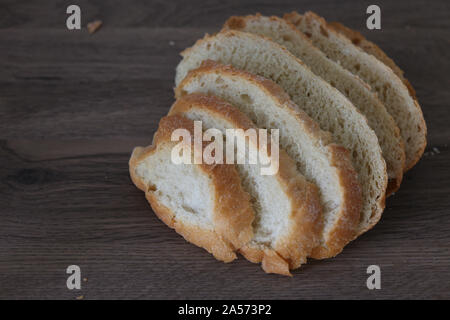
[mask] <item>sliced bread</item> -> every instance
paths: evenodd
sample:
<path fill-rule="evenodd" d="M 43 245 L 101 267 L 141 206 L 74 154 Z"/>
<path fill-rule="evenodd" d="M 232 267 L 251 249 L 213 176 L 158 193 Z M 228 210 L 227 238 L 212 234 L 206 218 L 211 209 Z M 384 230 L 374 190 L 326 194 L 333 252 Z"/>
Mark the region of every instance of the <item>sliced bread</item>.
<path fill-rule="evenodd" d="M 247 259 L 256 263 L 262 262 L 263 269 L 268 272 L 290 275 L 289 269 L 295 269 L 305 262 L 312 249 L 318 244 L 321 227 L 319 194 L 316 186 L 308 182 L 297 170 L 294 161 L 280 148 L 278 160 L 275 155 L 270 161 L 277 161 L 279 170 L 274 175 L 261 175 L 260 171 L 261 163 L 252 164 L 247 161 L 236 165 L 242 180 L 243 187 L 250 194 L 255 212 L 255 219 L 253 224 L 254 236 L 252 240 L 240 250 Z M 225 135 L 227 129 L 234 129 L 236 133 L 235 137 L 237 141 L 246 144 L 246 153 L 261 151 L 262 145 L 258 138 L 247 134 L 247 130 L 252 129 L 257 133 L 255 125 L 241 112 L 226 102 L 216 97 L 199 94 L 184 95 L 174 103 L 169 114 L 180 114 L 193 120 L 200 120 L 204 129 L 217 129 Z M 269 143 L 266 150 L 272 151 Z"/>
<path fill-rule="evenodd" d="M 226 64 L 230 64 L 237 68 L 271 79 L 285 90 L 294 102 L 319 124 L 322 129 L 331 132 L 335 142 L 344 146 L 350 151 L 353 165 L 358 173 L 358 177 L 362 188 L 363 202 L 358 230 L 358 234 L 365 232 L 376 224 L 381 217 L 385 204 L 385 196 L 387 184 L 386 165 L 375 133 L 369 126 L 365 117 L 355 108 L 351 102 L 336 89 L 316 75 L 300 60 L 290 53 L 287 49 L 266 38 L 252 34 L 233 30 L 221 32 L 213 36 L 207 35 L 193 46 L 182 52 L 183 59 L 177 67 L 176 78 L 177 85 L 183 80 L 189 71 L 199 67 L 202 61 L 210 59 Z"/>
<path fill-rule="evenodd" d="M 253 237 L 252 224 L 254 215 L 249 195 L 243 190 L 238 173 L 234 165 L 222 164 L 215 165 L 197 164 L 174 164 L 171 158 L 172 150 L 178 142 L 171 141 L 172 132 L 177 129 L 186 129 L 193 135 L 193 121 L 179 116 L 162 117 L 152 145 L 145 148 L 137 147 L 133 151 L 129 164 L 130 175 L 135 185 L 144 192 L 155 213 L 165 224 L 174 229 L 188 241 L 207 250 L 214 255 L 216 259 L 228 262 L 236 258 L 235 251 L 243 246 Z M 194 152 L 194 143 L 187 141 L 181 142 L 192 146 L 190 151 Z"/>
<path fill-rule="evenodd" d="M 327 132 L 322 131 L 317 124 L 309 116 L 290 100 L 289 96 L 277 85 L 272 81 L 232 67 L 219 64 L 211 60 L 206 60 L 198 69 L 191 70 L 175 90 L 177 99 L 192 93 L 200 93 L 217 96 L 233 105 L 253 121 L 258 128 L 280 129 L 280 145 L 296 162 L 298 170 L 311 182 L 315 183 L 319 189 L 321 198 L 323 227 L 319 246 L 312 251 L 311 258 L 326 258 L 334 256 L 341 252 L 344 246 L 353 239 L 358 225 L 361 207 L 361 192 L 357 175 L 353 167 L 347 150 L 342 147 L 332 143 L 331 135 Z"/>
<path fill-rule="evenodd" d="M 368 85 L 356 76 L 333 61 L 327 58 L 324 53 L 313 45 L 311 41 L 293 25 L 286 20 L 276 17 L 267 17 L 258 15 L 239 17 L 232 17 L 225 23 L 224 28 L 248 32 L 267 37 L 285 47 L 308 66 L 312 71 L 336 88 L 351 101 L 354 105 L 367 119 L 370 126 L 376 133 L 386 162 L 389 181 L 387 194 L 394 192 L 400 187 L 405 163 L 405 153 L 400 131 L 395 122 L 375 93 L 373 93 Z"/>
<path fill-rule="evenodd" d="M 423 154 L 426 144 L 426 126 L 421 109 L 417 101 L 399 77 L 386 65 L 372 55 L 365 52 L 355 45 L 347 38 L 328 25 L 324 19 L 311 12 L 307 12 L 303 16 L 294 12 L 285 15 L 285 19 L 289 21 L 312 40 L 313 44 L 323 51 L 327 56 L 358 76 L 371 86 L 372 90 L 376 93 L 396 122 L 400 130 L 405 145 L 406 159 L 405 171 L 413 167 Z"/>
<path fill-rule="evenodd" d="M 362 49 L 367 53 L 372 55 L 389 67 L 403 82 L 408 89 L 412 97 L 416 100 L 416 93 L 410 82 L 405 78 L 404 73 L 388 55 L 379 47 L 374 43 L 368 40 L 360 33 L 347 27 L 342 24 L 338 22 L 331 22 L 327 25 L 345 36 L 355 45 Z"/>

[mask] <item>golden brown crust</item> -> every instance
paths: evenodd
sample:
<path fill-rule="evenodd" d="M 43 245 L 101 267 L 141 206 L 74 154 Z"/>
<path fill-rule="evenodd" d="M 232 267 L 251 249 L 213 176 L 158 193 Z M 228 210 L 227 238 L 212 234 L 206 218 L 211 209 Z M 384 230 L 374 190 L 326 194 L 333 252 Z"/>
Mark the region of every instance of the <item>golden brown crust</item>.
<path fill-rule="evenodd" d="M 279 150 L 279 170 L 276 177 L 291 202 L 291 219 L 289 232 L 284 236 L 276 241 L 272 248 L 264 248 L 252 245 L 247 245 L 240 250 L 246 258 L 253 262 L 261 262 L 265 259 L 270 259 L 270 257 L 265 258 L 266 249 L 274 249 L 280 257 L 284 259 L 291 269 L 297 268 L 305 262 L 313 247 L 317 245 L 319 237 L 319 233 L 322 227 L 320 216 L 321 210 L 317 188 L 313 185 L 307 182 L 298 172 L 293 161 L 283 150 Z M 190 94 L 179 98 L 172 107 L 169 114 L 182 114 L 187 112 L 192 108 L 201 109 L 217 117 L 222 118 L 231 123 L 233 128 L 240 128 L 245 130 L 251 128 L 256 128 L 252 122 L 243 114 L 239 110 L 222 100 L 214 96 L 209 96 L 198 94 Z M 282 268 L 276 273 L 285 274 L 285 270 Z M 270 271 L 275 273 L 275 266 Z M 266 150 L 270 151 L 270 145 L 268 145 Z M 280 262 L 276 265 L 281 266 Z"/>
<path fill-rule="evenodd" d="M 279 172 L 279 180 L 284 182 L 284 188 L 286 193 L 290 195 L 292 210 L 292 222 L 290 225 L 290 233 L 284 238 L 278 240 L 274 248 L 279 255 L 288 261 L 290 269 L 296 269 L 302 264 L 306 262 L 306 257 L 310 256 L 311 252 L 320 243 L 320 234 L 323 228 L 323 222 L 321 218 L 322 208 L 320 202 L 318 189 L 314 184 L 307 182 L 305 178 L 297 172 L 295 162 L 287 154 L 284 150 L 280 150 L 279 155 L 280 159 Z M 297 242 L 301 242 L 302 246 L 300 251 Z M 296 241 L 291 240 L 296 238 Z"/>
<path fill-rule="evenodd" d="M 302 15 L 295 11 L 293 11 L 289 13 L 285 13 L 282 18 L 288 21 L 294 25 L 299 25 L 302 19 Z M 311 36 L 307 34 L 306 34 L 309 38 Z"/>
<path fill-rule="evenodd" d="M 349 151 L 340 145 L 330 144 L 328 147 L 330 151 L 332 165 L 339 168 L 339 176 L 340 184 L 344 186 L 343 189 L 342 213 L 337 215 L 334 227 L 330 232 L 329 241 L 327 241 L 326 246 L 317 246 L 310 256 L 318 260 L 335 256 L 340 253 L 348 242 L 354 239 L 358 228 L 362 206 L 362 196 L 361 187 L 358 181 L 358 176 L 351 163 L 349 156 Z"/>
<path fill-rule="evenodd" d="M 341 209 L 336 215 L 336 222 L 335 226 L 331 231 L 331 235 L 325 245 L 314 249 L 312 255 L 313 258 L 320 259 L 334 256 L 341 252 L 344 246 L 354 238 L 360 215 L 362 199 L 360 187 L 357 174 L 353 167 L 351 160 L 348 153 L 345 148 L 331 143 L 331 135 L 327 132 L 322 131 L 317 123 L 302 111 L 295 111 L 299 108 L 292 101 L 287 93 L 279 86 L 269 79 L 252 74 L 248 72 L 236 69 L 229 65 L 223 65 L 211 60 L 205 60 L 198 69 L 191 70 L 185 78 L 175 90 L 177 99 L 186 94 L 182 90 L 192 79 L 203 73 L 219 73 L 222 75 L 228 75 L 245 79 L 257 86 L 269 96 L 273 97 L 279 107 L 287 109 L 296 120 L 301 123 L 305 130 L 312 138 L 321 141 L 321 144 L 325 145 L 327 150 L 327 156 L 330 161 L 330 165 L 335 167 L 335 171 L 341 187 L 342 193 Z M 262 261 L 262 256 L 258 261 Z"/>
<path fill-rule="evenodd" d="M 262 260 L 261 265 L 263 269 L 266 273 L 274 273 L 293 277 L 289 270 L 289 266 L 281 256 L 275 251 L 266 249 L 265 251 L 264 249 L 264 255 Z"/>
<path fill-rule="evenodd" d="M 239 30 L 244 29 L 246 25 L 245 17 L 236 16 L 232 16 L 225 22 L 224 26 L 230 29 L 234 29 Z"/>
<path fill-rule="evenodd" d="M 278 254 L 275 250 L 259 247 L 256 245 L 247 245 L 242 248 L 239 251 L 247 260 L 253 263 L 260 263 L 263 270 L 267 273 L 274 273 L 282 275 L 291 276 L 289 262 Z"/>
<path fill-rule="evenodd" d="M 250 196 L 242 188 L 239 176 L 234 165 L 224 164 L 209 165 L 204 163 L 196 165 L 211 179 L 211 184 L 214 188 L 214 206 L 213 218 L 214 230 L 207 230 L 183 221 L 178 221 L 175 214 L 171 210 L 160 203 L 152 187 L 147 185 L 137 174 L 136 168 L 139 163 L 158 150 L 159 146 L 163 144 L 176 144 L 171 139 L 172 132 L 176 129 L 181 128 L 188 129 L 193 136 L 193 121 L 180 116 L 180 115 L 162 118 L 154 138 L 153 145 L 145 148 L 138 147 L 134 149 L 129 163 L 131 179 L 138 188 L 144 191 L 155 213 L 162 221 L 182 235 L 185 239 L 208 250 L 218 259 L 227 262 L 232 260 L 236 257 L 234 251 L 246 244 L 254 236 L 251 226 L 254 216 L 250 201 Z"/>
<path fill-rule="evenodd" d="M 240 178 L 234 165 L 224 165 L 207 166 L 210 170 L 212 179 L 215 186 L 215 211 L 219 213 L 214 218 L 217 232 L 222 235 L 230 235 L 226 238 L 233 244 L 234 249 L 238 249 L 250 241 L 253 235 L 252 223 L 254 219 L 254 214 L 249 195 L 242 187 Z"/>
<path fill-rule="evenodd" d="M 383 61 L 382 55 L 387 57 L 385 53 L 378 47 L 375 44 L 371 43 L 372 55 L 382 64 L 392 71 L 399 79 L 400 81 L 406 88 L 413 101 L 415 108 L 418 113 L 417 116 L 420 122 L 418 130 L 424 137 L 423 142 L 421 142 L 419 148 L 415 150 L 415 154 L 413 156 L 409 156 L 405 164 L 404 173 L 410 169 L 419 161 L 423 154 L 426 147 L 427 141 L 426 142 L 427 129 L 423 113 L 416 97 L 415 92 L 410 83 L 403 76 L 403 71 L 397 67 L 397 71 L 402 76 L 398 76 L 395 67 L 393 70 L 389 64 L 385 64 L 387 60 Z M 346 34 L 341 27 L 327 23 L 325 19 L 310 11 L 307 11 L 303 16 L 295 11 L 284 15 L 284 19 L 296 25 L 299 25 L 302 19 L 315 20 L 320 22 L 321 29 L 325 29 L 328 33 L 333 33 L 338 38 L 342 39 L 351 45 L 352 41 Z M 350 30 L 351 35 L 361 40 L 362 35 L 358 35 L 354 31 Z M 360 50 L 364 51 L 367 47 L 364 48 L 360 47 Z M 396 188 L 391 186 L 390 192 Z M 392 60 L 388 58 L 394 65 L 396 64 Z M 364 39 L 366 44 L 370 42 Z"/>

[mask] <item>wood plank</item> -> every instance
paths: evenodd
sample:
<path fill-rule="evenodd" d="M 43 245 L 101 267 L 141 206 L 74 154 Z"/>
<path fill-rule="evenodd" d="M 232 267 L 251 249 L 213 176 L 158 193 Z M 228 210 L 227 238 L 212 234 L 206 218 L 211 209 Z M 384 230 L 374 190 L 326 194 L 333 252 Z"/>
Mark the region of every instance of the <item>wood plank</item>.
<path fill-rule="evenodd" d="M 125 5 L 120 1 L 77 1 L 82 8 L 83 24 L 98 18 L 104 21 L 103 28 L 91 36 L 86 31 L 70 32 L 65 29 L 65 10 L 67 3 L 63 1 L 20 2 L 8 0 L 0 3 L 0 174 L 0 298 L 57 298 L 72 299 L 82 295 L 87 299 L 101 298 L 170 299 L 271 299 L 450 298 L 450 197 L 449 102 L 450 44 L 449 4 L 445 1 L 379 1 L 382 8 L 382 31 L 365 31 L 365 4 L 360 2 L 306 1 L 190 1 L 188 8 L 180 1 L 130 1 Z M 180 58 L 179 52 L 207 32 L 215 32 L 229 15 L 255 13 L 274 14 L 307 9 L 315 11 L 331 20 L 338 20 L 361 31 L 370 39 L 375 41 L 399 63 L 415 87 L 426 118 L 429 132 L 427 154 L 414 169 L 406 174 L 401 190 L 388 200 L 382 220 L 376 227 L 353 242 L 336 258 L 323 261 L 312 261 L 295 272 L 293 279 L 264 274 L 259 267 L 241 259 L 229 264 L 217 262 L 203 250 L 189 244 L 173 231 L 163 225 L 151 211 L 142 193 L 133 186 L 128 175 L 128 160 L 133 146 L 149 144 L 160 118 L 165 115 L 172 102 L 174 69 Z M 72 264 L 81 265 L 83 281 L 81 291 L 69 291 L 66 287 L 66 267 Z M 382 290 L 370 291 L 366 288 L 366 267 L 376 263 L 382 268 Z"/>

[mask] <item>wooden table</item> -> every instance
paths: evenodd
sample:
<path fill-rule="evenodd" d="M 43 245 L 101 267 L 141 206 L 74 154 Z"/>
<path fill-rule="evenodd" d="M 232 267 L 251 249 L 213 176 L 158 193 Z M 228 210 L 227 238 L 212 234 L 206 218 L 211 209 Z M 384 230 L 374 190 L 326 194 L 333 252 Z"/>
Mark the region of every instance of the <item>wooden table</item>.
<path fill-rule="evenodd" d="M 0 8 L 0 298 L 125 299 L 298 299 L 337 298 L 348 299 L 371 298 L 450 298 L 450 172 L 449 167 L 450 105 L 450 13 L 448 1 L 377 1 L 382 9 L 382 31 L 370 31 L 365 28 L 366 5 L 356 1 L 337 4 L 333 1 L 221 1 L 189 1 L 189 5 L 173 1 L 76 1 L 82 12 L 82 31 L 69 31 L 66 27 L 66 1 L 2 1 Z M 207 32 L 216 32 L 229 15 L 256 13 L 280 15 L 287 11 L 309 9 L 357 29 L 376 42 L 402 67 L 417 91 L 429 129 L 427 153 L 416 167 L 405 176 L 401 190 L 388 200 L 382 220 L 375 228 L 352 243 L 336 258 L 323 261 L 312 261 L 295 272 L 293 278 L 264 274 L 259 267 L 241 258 L 230 264 L 217 262 L 203 250 L 188 243 L 156 218 L 140 191 L 133 186 L 128 175 L 128 160 L 133 146 L 149 144 L 159 121 L 173 101 L 174 69 L 180 58 L 177 53 Z M 382 290 L 366 289 L 366 268 L 373 263 L 381 267 Z M 81 266 L 82 290 L 68 290 L 66 268 L 72 264 Z M 89 35 L 85 26 L 96 18 L 105 22 L 97 33 Z"/>

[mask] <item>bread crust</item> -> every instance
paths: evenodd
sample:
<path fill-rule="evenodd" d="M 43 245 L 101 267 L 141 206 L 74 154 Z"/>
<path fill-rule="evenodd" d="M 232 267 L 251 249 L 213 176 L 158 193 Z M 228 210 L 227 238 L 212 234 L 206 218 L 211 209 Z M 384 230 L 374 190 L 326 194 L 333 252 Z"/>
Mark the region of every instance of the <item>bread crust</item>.
<path fill-rule="evenodd" d="M 136 172 L 137 165 L 149 156 L 158 151 L 158 147 L 163 144 L 176 144 L 171 139 L 171 134 L 175 129 L 182 128 L 189 130 L 193 136 L 193 121 L 179 115 L 170 117 L 165 117 L 161 119 L 158 130 L 155 134 L 153 144 L 145 148 L 139 147 L 134 149 L 129 162 L 130 175 L 134 184 L 144 192 L 154 212 L 165 224 L 174 229 L 188 241 L 204 248 L 218 259 L 227 262 L 231 261 L 236 258 L 235 251 L 247 243 L 253 236 L 252 223 L 255 216 L 250 201 L 250 196 L 242 188 L 239 176 L 234 165 L 224 164 L 209 165 L 204 163 L 196 164 L 211 180 L 214 191 L 214 207 L 213 218 L 214 230 L 207 230 L 186 221 L 180 221 L 172 210 L 160 203 L 153 187 L 146 184 Z"/>
<path fill-rule="evenodd" d="M 290 270 L 289 263 L 274 250 L 269 249 L 265 248 L 259 248 L 255 246 L 246 246 L 240 249 L 240 253 L 249 261 L 253 263 L 261 263 L 261 268 L 267 273 L 273 273 L 292 277 Z"/>
<path fill-rule="evenodd" d="M 361 188 L 358 180 L 358 176 L 352 165 L 349 155 L 349 151 L 342 146 L 335 144 L 330 144 L 328 147 L 330 154 L 332 165 L 339 169 L 339 177 L 340 183 L 343 187 L 343 202 L 344 206 L 341 213 L 337 216 L 337 222 L 331 230 L 325 247 L 320 245 L 314 249 L 310 257 L 317 259 L 321 259 L 333 257 L 340 253 L 347 244 L 357 236 L 360 214 L 362 209 L 361 192 Z"/>
<path fill-rule="evenodd" d="M 304 262 L 311 251 L 318 243 L 322 225 L 320 217 L 321 209 L 317 187 L 307 181 L 298 173 L 293 160 L 280 148 L 279 153 L 279 170 L 275 177 L 280 183 L 290 200 L 292 209 L 290 213 L 291 222 L 287 234 L 277 240 L 272 248 L 257 246 L 250 242 L 239 250 L 249 260 L 256 263 L 266 261 L 263 265 L 265 271 L 283 274 L 287 274 L 286 270 L 298 268 Z M 252 121 L 238 110 L 226 102 L 214 96 L 198 94 L 189 94 L 178 99 L 171 108 L 169 115 L 186 113 L 192 108 L 201 109 L 217 117 L 222 118 L 233 124 L 233 127 L 243 129 L 256 128 Z M 278 256 L 277 263 L 268 263 L 274 260 L 274 256 Z M 270 156 L 270 143 L 267 148 Z M 280 262 L 281 257 L 284 263 Z"/>
<path fill-rule="evenodd" d="M 379 115 L 375 120 L 376 122 L 387 121 L 391 130 L 393 140 L 395 137 L 396 146 L 402 153 L 396 153 L 395 156 L 401 156 L 388 168 L 393 170 L 393 175 L 389 177 L 388 185 L 386 192 L 388 196 L 398 190 L 401 184 L 405 167 L 405 146 L 399 129 L 395 121 L 375 94 L 371 91 L 371 87 L 357 76 L 353 74 L 345 69 L 343 69 L 350 78 L 366 91 L 363 92 L 369 96 L 370 102 L 373 109 L 377 111 Z M 276 25 L 281 24 L 286 27 L 292 32 L 301 39 L 302 43 L 307 43 L 321 53 L 320 49 L 316 48 L 310 39 L 304 34 L 296 28 L 296 26 L 287 20 L 275 16 L 265 17 L 258 13 L 254 15 L 240 16 L 232 16 L 225 22 L 222 30 L 236 30 L 246 32 L 251 32 L 245 27 L 249 24 L 253 22 L 267 23 L 267 20 Z M 256 32 L 257 35 L 265 35 L 260 32 Z M 351 100 L 347 92 L 346 96 Z M 388 160 L 386 164 L 390 164 Z M 332 60 L 329 61 L 334 64 Z M 344 94 L 343 90 L 340 91 Z M 369 117 L 365 114 L 368 119 Z M 302 59 L 302 57 L 297 58 Z"/>
<path fill-rule="evenodd" d="M 198 69 L 191 70 L 181 83 L 175 90 L 176 97 L 179 98 L 185 95 L 183 88 L 194 78 L 203 73 L 218 73 L 223 76 L 237 77 L 245 79 L 249 82 L 258 87 L 275 101 L 278 107 L 287 110 L 293 118 L 299 122 L 311 138 L 320 142 L 326 148 L 326 155 L 338 178 L 342 196 L 340 209 L 336 216 L 336 223 L 330 232 L 330 236 L 324 246 L 319 246 L 313 249 L 311 257 L 318 259 L 328 258 L 335 256 L 343 250 L 344 246 L 354 239 L 359 221 L 361 209 L 361 188 L 359 184 L 357 174 L 353 167 L 348 151 L 343 147 L 332 143 L 330 133 L 322 131 L 317 123 L 297 107 L 286 92 L 282 88 L 272 81 L 266 78 L 252 74 L 248 72 L 236 69 L 230 65 L 223 65 L 211 60 L 205 60 Z M 250 255 L 249 250 L 247 250 L 247 255 Z"/>
<path fill-rule="evenodd" d="M 418 130 L 423 138 L 420 144 L 413 155 L 408 158 L 405 164 L 404 173 L 416 165 L 422 156 L 426 147 L 427 141 L 426 142 L 427 129 L 423 113 L 416 96 L 415 91 L 409 82 L 403 75 L 403 71 L 378 47 L 374 44 L 368 41 L 360 34 L 350 29 L 345 27 L 341 24 L 333 23 L 328 23 L 324 18 L 308 10 L 303 16 L 295 11 L 284 15 L 283 18 L 297 26 L 303 17 L 306 19 L 319 21 L 321 25 L 321 31 L 327 33 L 331 33 L 338 38 L 343 39 L 351 45 L 355 45 L 362 52 L 369 50 L 372 52 L 367 54 L 374 56 L 377 61 L 393 72 L 393 76 L 399 78 L 401 85 L 404 85 L 413 102 L 416 113 L 415 115 L 419 120 L 419 126 Z M 359 43 L 363 42 L 364 48 L 358 45 L 353 43 L 352 39 Z M 394 189 L 393 185 L 390 190 Z"/>
<path fill-rule="evenodd" d="M 422 123 L 422 127 L 425 128 L 425 136 L 426 134 L 426 125 L 421 108 L 418 101 L 415 90 L 409 81 L 404 75 L 404 71 L 399 67 L 396 64 L 391 58 L 389 58 L 385 52 L 373 42 L 369 41 L 360 33 L 347 27 L 340 23 L 336 22 L 329 22 L 328 26 L 347 38 L 355 45 L 362 49 L 367 53 L 372 55 L 390 68 L 400 79 L 404 84 L 413 100 L 416 108 L 420 111 Z M 425 141 L 414 160 L 406 164 L 404 170 L 405 172 L 412 168 L 420 159 L 426 147 L 426 141 Z M 393 186 L 388 186 L 388 191 L 394 192 L 398 189 Z"/>

